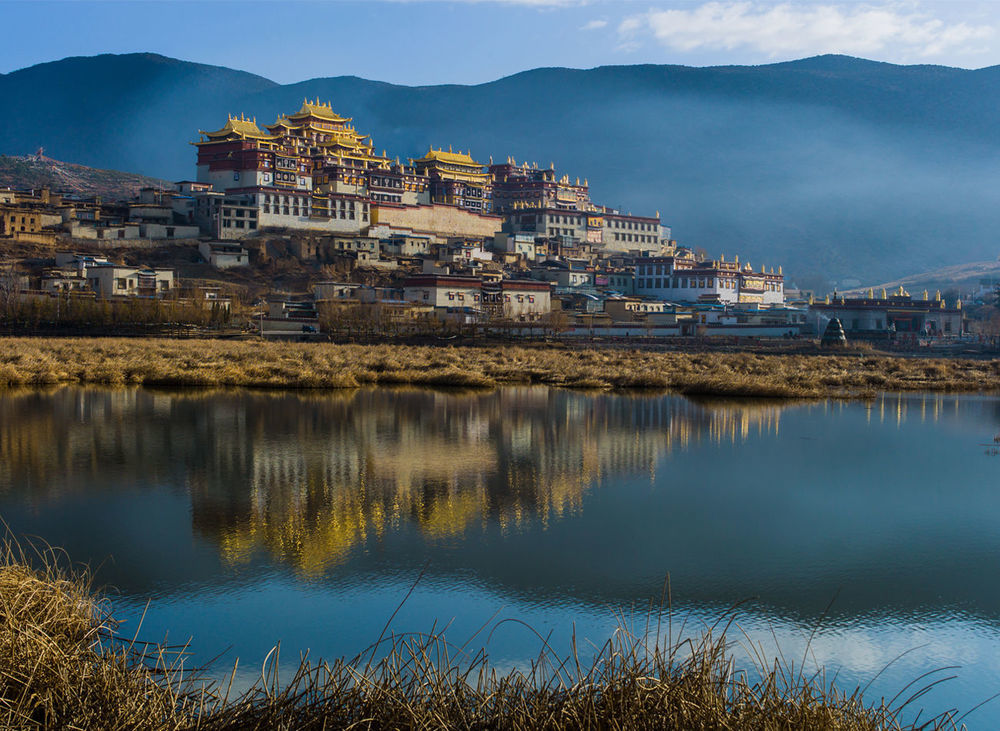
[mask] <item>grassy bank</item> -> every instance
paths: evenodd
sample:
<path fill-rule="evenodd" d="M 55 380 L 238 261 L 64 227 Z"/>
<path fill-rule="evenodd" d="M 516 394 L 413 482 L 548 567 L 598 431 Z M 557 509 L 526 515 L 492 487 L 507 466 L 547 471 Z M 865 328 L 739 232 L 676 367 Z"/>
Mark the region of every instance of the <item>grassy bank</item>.
<path fill-rule="evenodd" d="M 232 698 L 227 684 L 207 685 L 180 670 L 181 651 L 118 638 L 108 604 L 93 594 L 87 577 L 58 571 L 51 560 L 40 562 L 49 568 L 31 569 L 17 549 L 6 546 L 0 566 L 0 727 L 16 729 L 84 728 L 89 729 L 544 729 L 620 728 L 639 729 L 821 729 L 854 731 L 905 728 L 898 720 L 899 707 L 865 703 L 859 693 L 844 694 L 825 682 L 822 673 L 804 674 L 787 666 L 762 662 L 754 679 L 734 670 L 724 634 L 653 648 L 621 629 L 591 663 L 542 659 L 525 671 L 497 672 L 483 654 L 465 655 L 437 635 L 403 635 L 374 643 L 377 651 L 351 660 L 311 665 L 303 661 L 294 677 L 280 683 L 272 654 L 254 688 Z M 950 716 L 941 716 L 919 728 L 955 728 Z"/>
<path fill-rule="evenodd" d="M 272 388 L 348 388 L 376 384 L 482 387 L 518 383 L 546 384 L 574 388 L 667 388 L 694 395 L 788 397 L 863 396 L 882 391 L 1000 391 L 1000 361 L 909 358 L 867 353 L 766 355 L 751 353 L 661 353 L 613 348 L 576 350 L 559 347 L 469 347 L 378 345 L 374 346 L 210 340 L 29 338 L 0 338 L 0 386 L 70 384 L 257 387 Z"/>

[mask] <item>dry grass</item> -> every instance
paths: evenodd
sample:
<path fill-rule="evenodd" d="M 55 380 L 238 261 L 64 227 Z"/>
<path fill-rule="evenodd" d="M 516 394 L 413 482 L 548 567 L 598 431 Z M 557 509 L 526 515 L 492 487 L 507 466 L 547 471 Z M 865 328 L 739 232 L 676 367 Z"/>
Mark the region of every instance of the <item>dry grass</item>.
<path fill-rule="evenodd" d="M 286 388 L 350 388 L 373 384 L 403 384 L 486 388 L 505 383 L 535 383 L 574 388 L 663 388 L 693 395 L 784 397 L 870 396 L 882 391 L 995 391 L 1000 389 L 1000 362 L 965 359 L 904 358 L 863 352 L 826 355 L 731 353 L 660 353 L 610 348 L 573 350 L 556 347 L 469 347 L 382 345 L 376 346 L 207 340 L 129 339 L 3 338 L 0 342 L 0 387 L 18 385 L 80 384 Z"/>
<path fill-rule="evenodd" d="M 178 670 L 183 653 L 117 638 L 105 603 L 94 597 L 87 577 L 56 570 L 52 554 L 33 558 L 34 570 L 16 548 L 7 543 L 0 564 L 0 728 L 151 729 L 525 729 L 821 729 L 855 731 L 905 728 L 897 717 L 904 702 L 893 708 L 883 702 L 867 706 L 858 691 L 846 695 L 826 682 L 822 672 L 807 674 L 785 664 L 768 664 L 760 655 L 755 673 L 736 672 L 725 637 L 728 626 L 713 628 L 696 640 L 655 642 L 667 625 L 654 611 L 641 632 L 627 631 L 625 621 L 592 662 L 582 664 L 575 653 L 558 664 L 546 653 L 526 670 L 497 673 L 483 653 L 471 655 L 448 644 L 441 633 L 382 637 L 354 660 L 312 664 L 303 660 L 293 678 L 279 681 L 277 651 L 267 658 L 257 685 L 230 700 L 227 684 L 209 686 Z M 954 713 L 940 716 L 920 728 L 955 728 Z M 652 646 L 640 638 L 654 637 Z"/>
<path fill-rule="evenodd" d="M 92 593 L 86 574 L 69 574 L 58 569 L 54 554 L 41 555 L 44 570 L 34 571 L 16 546 L 6 542 L 0 552 L 0 729 L 174 729 L 184 727 L 199 693 L 188 685 L 175 662 L 182 654 L 161 648 L 122 642 L 114 638 L 115 623 L 108 613 L 108 606 Z"/>

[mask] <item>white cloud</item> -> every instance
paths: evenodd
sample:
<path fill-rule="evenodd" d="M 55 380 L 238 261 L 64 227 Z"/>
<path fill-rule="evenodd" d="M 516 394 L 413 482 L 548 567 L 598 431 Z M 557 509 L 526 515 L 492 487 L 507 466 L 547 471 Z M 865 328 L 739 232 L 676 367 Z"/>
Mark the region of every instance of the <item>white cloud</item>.
<path fill-rule="evenodd" d="M 586 31 L 602 29 L 608 25 L 608 21 L 601 19 L 596 19 L 590 21 L 580 28 L 582 30 Z"/>
<path fill-rule="evenodd" d="M 690 9 L 655 9 L 628 16 L 619 24 L 618 31 L 623 48 L 634 48 L 641 37 L 647 34 L 666 47 L 683 52 L 747 49 L 772 57 L 781 55 L 839 53 L 870 56 L 888 51 L 905 56 L 931 57 L 953 52 L 984 50 L 976 47 L 994 36 L 996 30 L 990 25 L 942 21 L 912 3 L 866 4 L 808 4 L 712 1 Z"/>

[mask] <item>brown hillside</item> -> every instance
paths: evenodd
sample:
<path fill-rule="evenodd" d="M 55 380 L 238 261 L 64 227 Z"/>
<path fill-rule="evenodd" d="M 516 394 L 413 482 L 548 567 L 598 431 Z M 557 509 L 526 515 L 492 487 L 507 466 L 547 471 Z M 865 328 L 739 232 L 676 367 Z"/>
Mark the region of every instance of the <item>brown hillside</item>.
<path fill-rule="evenodd" d="M 927 289 L 931 294 L 936 290 L 944 291 L 957 289 L 962 292 L 974 291 L 980 286 L 980 282 L 986 281 L 1000 283 L 1000 261 L 987 261 L 971 262 L 944 267 L 873 285 L 872 289 L 879 293 L 883 287 L 889 292 L 897 290 L 900 286 L 914 294 L 920 294 L 920 290 Z M 844 295 L 863 295 L 868 291 L 868 286 L 843 291 Z"/>
<path fill-rule="evenodd" d="M 142 187 L 173 188 L 172 184 L 165 180 L 119 171 L 98 169 L 76 164 L 58 161 L 41 155 L 12 156 L 0 155 L 0 188 L 28 189 L 48 186 L 54 191 L 74 194 L 85 197 L 100 196 L 107 200 L 129 200 L 135 197 Z"/>

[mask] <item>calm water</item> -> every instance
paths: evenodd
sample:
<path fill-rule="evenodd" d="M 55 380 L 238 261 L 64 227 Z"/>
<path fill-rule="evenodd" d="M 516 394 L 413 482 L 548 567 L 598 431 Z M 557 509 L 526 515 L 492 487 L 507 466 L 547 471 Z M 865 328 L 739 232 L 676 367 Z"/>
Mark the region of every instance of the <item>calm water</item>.
<path fill-rule="evenodd" d="M 141 636 L 147 639 L 193 640 L 198 660 L 226 651 L 222 667 L 238 656 L 249 677 L 278 640 L 288 663 L 308 647 L 314 657 L 352 656 L 373 641 L 421 571 L 424 575 L 391 626 L 395 631 L 423 631 L 451 621 L 448 637 L 461 643 L 492 617 L 522 619 L 562 650 L 574 625 L 581 642 L 604 643 L 622 611 L 643 614 L 670 574 L 675 615 L 698 628 L 741 600 L 739 627 L 771 652 L 774 636 L 787 656 L 800 659 L 812 632 L 811 660 L 839 673 L 841 686 L 865 684 L 897 657 L 868 694 L 890 696 L 927 669 L 956 664 L 955 676 L 922 699 L 928 712 L 969 708 L 1000 690 L 1000 458 L 987 453 L 1000 427 L 1000 398 L 896 395 L 871 403 L 697 402 L 674 396 L 594 395 L 532 387 L 473 394 L 381 389 L 323 395 L 75 389 L 0 395 L 0 514 L 15 533 L 36 535 L 99 568 L 98 581 L 116 587 L 116 606 L 128 633 L 151 598 Z M 517 665 L 539 654 L 539 639 L 519 623 L 501 623 L 489 638 L 489 655 L 499 666 Z M 1000 728 L 999 700 L 968 717 L 970 728 Z"/>

